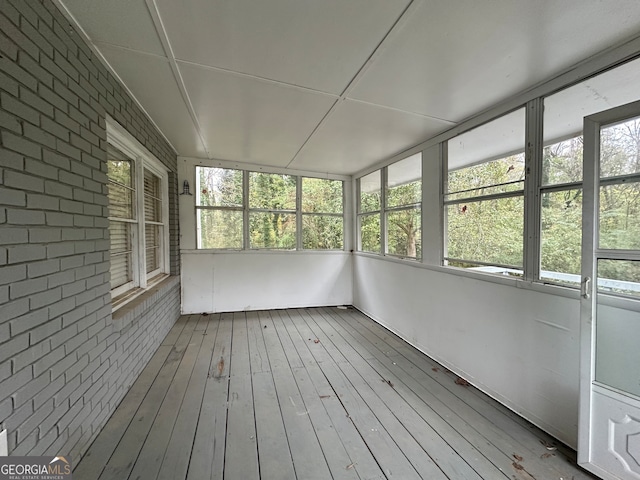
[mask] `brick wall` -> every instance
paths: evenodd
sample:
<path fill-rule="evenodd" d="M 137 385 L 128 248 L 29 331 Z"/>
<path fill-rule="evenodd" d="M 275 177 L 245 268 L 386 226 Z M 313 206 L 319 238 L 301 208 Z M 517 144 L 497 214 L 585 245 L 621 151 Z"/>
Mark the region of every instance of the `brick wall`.
<path fill-rule="evenodd" d="M 109 257 L 105 115 L 109 114 L 143 144 L 169 169 L 170 192 L 171 274 L 179 274 L 176 155 L 111 74 L 102 65 L 50 0 L 0 0 L 0 429 L 7 428 L 10 455 L 69 454 L 77 462 L 178 317 L 180 290 L 178 277 L 173 277 L 134 303 L 112 315 L 109 288 Z"/>

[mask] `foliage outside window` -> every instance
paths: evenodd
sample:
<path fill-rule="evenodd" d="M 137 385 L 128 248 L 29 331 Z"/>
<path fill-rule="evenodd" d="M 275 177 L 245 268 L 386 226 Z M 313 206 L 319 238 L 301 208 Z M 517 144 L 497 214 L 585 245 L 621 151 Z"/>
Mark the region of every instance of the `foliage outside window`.
<path fill-rule="evenodd" d="M 159 279 L 159 275 L 167 273 L 168 241 L 168 217 L 165 206 L 168 196 L 168 183 L 166 173 L 157 161 L 148 156 L 137 143 L 108 122 L 107 167 L 109 212 L 111 294 L 114 301 L 114 307 L 120 305 Z"/>
<path fill-rule="evenodd" d="M 422 171 L 422 154 L 417 154 L 395 163 L 387 167 L 386 209 L 385 209 L 387 233 L 386 238 L 386 248 L 388 254 L 404 257 L 415 258 L 421 258 L 421 215 L 422 183 L 421 179 Z"/>
<path fill-rule="evenodd" d="M 243 181 L 243 172 L 239 170 L 207 167 L 196 167 L 196 213 L 197 247 L 201 249 L 243 249 L 244 206 Z"/>
<path fill-rule="evenodd" d="M 524 235 L 524 181 L 525 177 L 524 144 L 524 110 L 519 110 L 448 141 L 449 166 L 445 196 L 445 264 L 495 273 L 522 275 Z M 476 151 L 490 158 L 473 155 Z"/>
<path fill-rule="evenodd" d="M 285 174 L 265 173 L 222 168 L 196 166 L 196 187 L 197 249 L 274 249 L 293 250 L 299 247 L 307 249 L 343 249 L 343 182 L 339 180 L 329 180 L 294 176 Z"/>
<path fill-rule="evenodd" d="M 358 181 L 359 200 L 358 221 L 360 234 L 359 249 L 361 251 L 375 253 L 381 253 L 381 238 L 380 231 L 381 225 L 380 220 L 382 201 L 381 178 L 381 171 L 379 170 L 362 177 Z"/>
<path fill-rule="evenodd" d="M 343 248 L 344 225 L 343 208 L 343 181 L 336 180 L 302 177 L 302 245 L 304 249 L 323 249 L 327 250 Z"/>
<path fill-rule="evenodd" d="M 625 250 L 640 251 L 640 117 L 621 123 L 608 126 L 601 129 L 600 136 L 600 147 L 598 215 L 598 248 L 614 251 Z M 640 261 L 608 259 L 598 261 L 598 285 L 601 290 L 627 295 L 640 296 Z"/>
<path fill-rule="evenodd" d="M 249 172 L 249 248 L 296 249 L 296 213 L 297 181 L 295 176 L 266 173 Z"/>
<path fill-rule="evenodd" d="M 371 173 L 358 179 L 359 200 L 358 205 L 359 250 L 365 252 L 380 253 L 407 258 L 421 259 L 421 246 L 422 154 L 418 153 L 382 169 Z M 384 190 L 380 188 L 386 178 Z"/>

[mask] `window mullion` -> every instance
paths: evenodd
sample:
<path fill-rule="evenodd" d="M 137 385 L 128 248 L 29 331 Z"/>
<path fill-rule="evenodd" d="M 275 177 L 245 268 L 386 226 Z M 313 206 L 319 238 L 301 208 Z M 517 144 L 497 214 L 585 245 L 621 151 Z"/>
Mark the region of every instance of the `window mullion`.
<path fill-rule="evenodd" d="M 302 177 L 297 175 L 296 180 L 296 250 L 303 250 L 302 234 L 302 230 L 303 226 L 301 209 L 302 211 Z"/>
<path fill-rule="evenodd" d="M 136 274 L 138 278 L 137 284 L 141 288 L 146 288 L 147 284 L 146 277 L 146 259 L 145 236 L 145 221 L 144 198 L 144 169 L 143 160 L 139 157 L 135 158 L 136 167 L 135 172 L 136 194 L 135 198 L 136 208 L 137 232 L 138 232 L 136 244 L 137 246 L 137 260 L 134 264 L 136 267 Z"/>
<path fill-rule="evenodd" d="M 441 252 L 440 259 L 441 264 L 446 264 L 445 259 L 448 255 L 448 228 L 447 209 L 445 205 L 445 197 L 448 191 L 448 143 L 443 141 L 440 145 L 440 179 L 439 206 L 441 214 L 441 229 L 442 233 L 441 237 L 440 254 Z"/>
<path fill-rule="evenodd" d="M 387 233 L 386 211 L 387 193 L 387 180 L 388 176 L 387 173 L 388 167 L 381 168 L 381 200 L 380 223 L 380 247 L 382 256 L 387 254 Z"/>
<path fill-rule="evenodd" d="M 243 196 L 243 249 L 247 251 L 250 247 L 250 243 L 249 234 L 250 230 L 249 225 L 249 172 L 244 169 L 242 178 Z"/>
<path fill-rule="evenodd" d="M 543 111 L 544 105 L 542 97 L 529 101 L 527 107 L 525 142 L 526 147 L 525 154 L 524 216 L 524 256 L 523 260 L 524 280 L 534 281 L 540 278 L 541 232 L 541 214 L 540 195 L 543 149 Z"/>

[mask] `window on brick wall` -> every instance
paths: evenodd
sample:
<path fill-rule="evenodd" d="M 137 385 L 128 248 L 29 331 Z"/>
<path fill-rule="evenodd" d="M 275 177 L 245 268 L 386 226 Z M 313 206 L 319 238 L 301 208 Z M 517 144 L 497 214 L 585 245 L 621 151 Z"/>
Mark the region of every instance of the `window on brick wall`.
<path fill-rule="evenodd" d="M 168 274 L 168 175 L 161 163 L 123 129 L 111 120 L 107 124 L 108 141 L 107 150 L 111 289 L 114 308 L 119 306 L 151 286 Z"/>

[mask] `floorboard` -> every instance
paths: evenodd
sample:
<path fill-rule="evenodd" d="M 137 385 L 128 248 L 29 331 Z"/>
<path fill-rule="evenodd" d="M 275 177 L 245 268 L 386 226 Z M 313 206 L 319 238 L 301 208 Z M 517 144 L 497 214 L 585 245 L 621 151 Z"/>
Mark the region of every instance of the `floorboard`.
<path fill-rule="evenodd" d="M 184 316 L 179 319 L 73 473 L 76 480 L 319 479 L 533 480 L 562 479 L 584 480 L 594 478 L 575 465 L 575 452 L 471 386 L 458 385 L 456 376 L 356 310 L 328 307 Z"/>

